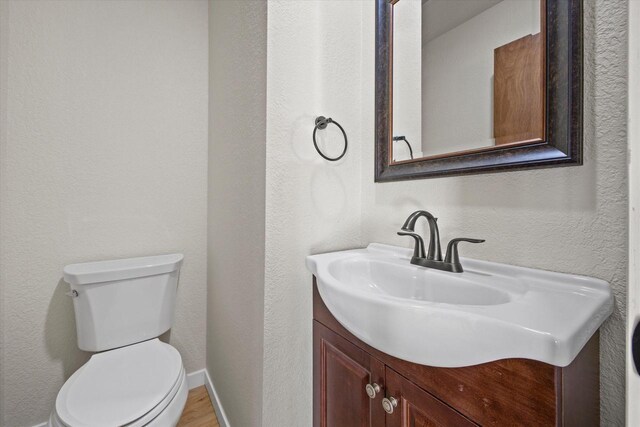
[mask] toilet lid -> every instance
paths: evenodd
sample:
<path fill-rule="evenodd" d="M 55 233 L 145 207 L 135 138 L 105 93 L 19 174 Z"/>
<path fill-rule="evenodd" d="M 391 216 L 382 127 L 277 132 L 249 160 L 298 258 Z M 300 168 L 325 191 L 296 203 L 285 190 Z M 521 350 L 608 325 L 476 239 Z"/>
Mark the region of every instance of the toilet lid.
<path fill-rule="evenodd" d="M 90 360 L 70 377 L 62 387 L 56 400 L 56 411 L 63 424 L 75 427 L 110 427 L 126 425 L 142 417 L 153 409 L 172 391 L 182 372 L 182 361 L 179 352 L 171 346 L 156 339 L 93 355 Z"/>

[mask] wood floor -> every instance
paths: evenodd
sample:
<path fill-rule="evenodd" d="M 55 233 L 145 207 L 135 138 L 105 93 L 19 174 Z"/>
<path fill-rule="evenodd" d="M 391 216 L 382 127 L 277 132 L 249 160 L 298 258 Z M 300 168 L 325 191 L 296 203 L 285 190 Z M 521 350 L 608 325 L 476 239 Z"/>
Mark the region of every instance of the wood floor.
<path fill-rule="evenodd" d="M 201 386 L 189 391 L 188 398 L 184 410 L 177 427 L 219 427 L 219 425 L 212 404 L 205 386 Z"/>

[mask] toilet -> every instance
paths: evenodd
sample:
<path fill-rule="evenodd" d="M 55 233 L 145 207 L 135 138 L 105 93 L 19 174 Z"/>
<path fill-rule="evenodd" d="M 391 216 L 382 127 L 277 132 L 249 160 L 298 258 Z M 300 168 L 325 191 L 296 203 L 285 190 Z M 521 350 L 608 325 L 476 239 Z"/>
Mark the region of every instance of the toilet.
<path fill-rule="evenodd" d="M 186 403 L 188 391 L 187 379 L 180 354 L 174 347 L 159 340 L 159 336 L 171 328 L 179 274 L 183 258 L 182 254 L 165 255 L 67 265 L 64 269 L 64 278 L 71 288 L 69 294 L 73 299 L 76 322 L 78 348 L 96 353 L 67 380 L 59 392 L 48 423 L 48 427 L 101 427 L 176 426 Z"/>

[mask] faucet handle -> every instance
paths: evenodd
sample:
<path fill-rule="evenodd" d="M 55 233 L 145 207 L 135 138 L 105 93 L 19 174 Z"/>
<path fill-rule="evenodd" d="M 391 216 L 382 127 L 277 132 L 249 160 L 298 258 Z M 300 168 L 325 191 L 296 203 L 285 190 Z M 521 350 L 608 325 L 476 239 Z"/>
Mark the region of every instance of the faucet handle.
<path fill-rule="evenodd" d="M 458 248 L 457 247 L 459 242 L 480 243 L 486 242 L 483 239 L 459 238 L 455 238 L 448 243 L 447 250 L 444 263 L 454 264 L 454 271 L 459 272 L 463 272 L 461 264 L 459 260 Z"/>
<path fill-rule="evenodd" d="M 421 236 L 416 233 L 407 231 L 400 231 L 396 233 L 401 236 L 408 236 L 412 237 L 415 241 L 414 251 L 413 256 L 415 258 L 425 258 L 425 253 L 424 242 Z"/>

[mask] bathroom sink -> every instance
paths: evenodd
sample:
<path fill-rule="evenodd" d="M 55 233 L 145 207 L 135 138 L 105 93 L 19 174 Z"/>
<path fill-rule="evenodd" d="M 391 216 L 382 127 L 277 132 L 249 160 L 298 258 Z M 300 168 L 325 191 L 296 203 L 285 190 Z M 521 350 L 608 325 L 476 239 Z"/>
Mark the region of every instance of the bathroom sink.
<path fill-rule="evenodd" d="M 370 244 L 367 248 L 307 256 L 307 267 L 315 275 L 319 292 L 328 309 L 344 327 L 364 342 L 381 351 L 410 362 L 439 367 L 463 367 L 508 358 L 527 358 L 563 367 L 571 362 L 612 311 L 613 301 L 609 283 L 598 279 L 525 268 L 484 261 L 462 258 L 464 273 L 454 273 L 410 265 L 412 250 L 380 244 Z"/>

